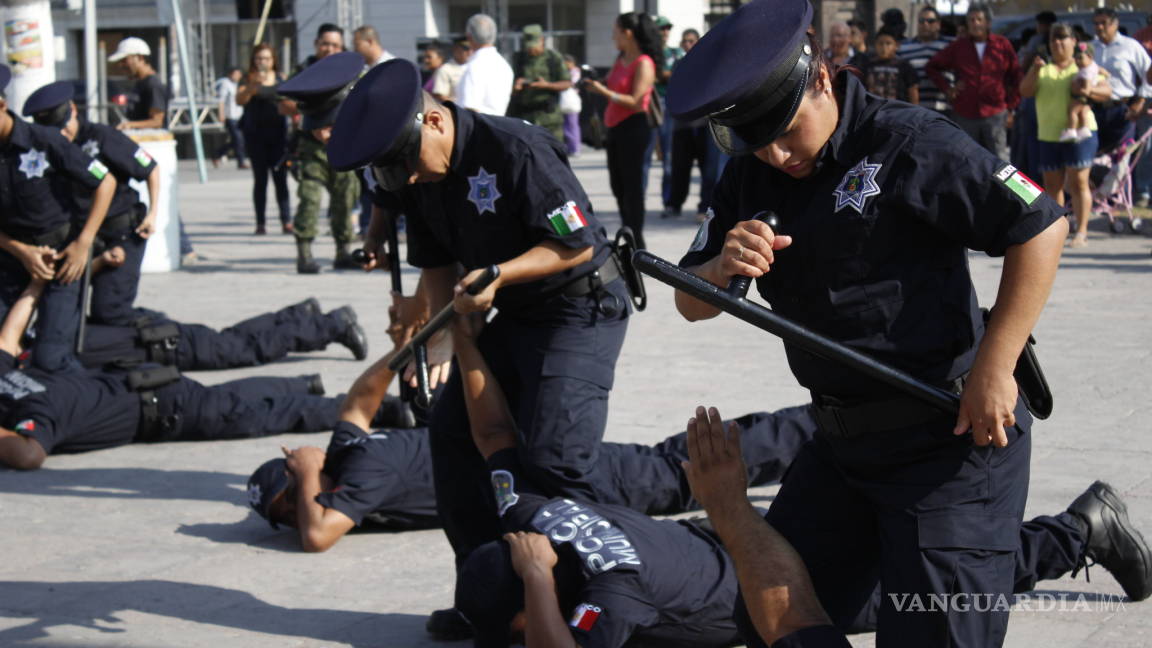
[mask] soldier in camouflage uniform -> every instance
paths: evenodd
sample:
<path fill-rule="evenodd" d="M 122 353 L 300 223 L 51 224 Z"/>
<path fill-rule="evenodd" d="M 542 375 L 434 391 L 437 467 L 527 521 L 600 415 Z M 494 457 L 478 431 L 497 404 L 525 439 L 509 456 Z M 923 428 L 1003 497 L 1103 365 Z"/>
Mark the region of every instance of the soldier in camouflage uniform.
<path fill-rule="evenodd" d="M 325 142 L 321 142 L 309 132 L 301 133 L 299 143 L 298 208 L 294 221 L 294 230 L 301 253 L 298 259 L 298 271 L 302 273 L 317 273 L 320 267 L 312 260 L 310 246 L 317 234 L 322 195 L 325 191 L 329 193 L 331 230 L 336 247 L 336 254 L 333 266 L 337 269 L 355 269 L 360 267 L 351 260 L 348 246 L 357 232 L 353 225 L 352 210 L 359 200 L 360 186 L 354 172 L 334 170 L 328 163 L 325 147 L 327 132 L 323 135 Z"/>
<path fill-rule="evenodd" d="M 571 86 L 571 80 L 561 55 L 555 51 L 545 48 L 542 27 L 534 24 L 525 26 L 523 30 L 523 49 L 513 57 L 513 68 L 515 79 L 508 115 L 519 118 L 549 130 L 563 143 L 563 117 L 559 105 L 559 94 Z"/>
<path fill-rule="evenodd" d="M 330 199 L 331 231 L 336 244 L 336 254 L 333 267 L 337 269 L 356 269 L 360 267 L 352 259 L 348 247 L 355 234 L 351 213 L 358 200 L 360 187 L 354 172 L 335 170 L 329 165 L 325 148 L 339 105 L 363 70 L 363 61 L 356 53 L 344 52 L 323 57 L 278 87 L 278 93 L 295 100 L 302 115 L 301 132 L 297 146 L 298 191 L 299 205 L 293 229 L 297 240 L 297 272 L 304 274 L 316 274 L 321 269 L 312 257 L 311 244 L 316 235 L 322 195 L 327 190 Z"/>

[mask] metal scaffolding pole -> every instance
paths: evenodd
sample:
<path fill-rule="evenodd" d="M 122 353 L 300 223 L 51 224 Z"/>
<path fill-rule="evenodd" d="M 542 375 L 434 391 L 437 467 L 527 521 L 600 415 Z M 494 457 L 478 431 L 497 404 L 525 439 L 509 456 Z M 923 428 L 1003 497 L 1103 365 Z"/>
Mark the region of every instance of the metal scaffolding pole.
<path fill-rule="evenodd" d="M 104 75 L 98 74 L 98 63 L 103 65 L 104 59 L 98 55 L 95 0 L 84 0 L 83 7 L 84 16 L 85 88 L 85 96 L 86 116 L 89 121 L 95 123 L 103 122 L 99 114 L 100 109 L 101 79 Z"/>
<path fill-rule="evenodd" d="M 173 13 L 182 75 L 189 104 L 189 111 L 192 123 L 192 131 L 200 180 L 202 184 L 207 182 L 207 175 L 203 143 L 201 135 L 196 102 L 196 85 L 193 78 L 182 14 L 179 4 L 179 0 L 170 0 Z"/>

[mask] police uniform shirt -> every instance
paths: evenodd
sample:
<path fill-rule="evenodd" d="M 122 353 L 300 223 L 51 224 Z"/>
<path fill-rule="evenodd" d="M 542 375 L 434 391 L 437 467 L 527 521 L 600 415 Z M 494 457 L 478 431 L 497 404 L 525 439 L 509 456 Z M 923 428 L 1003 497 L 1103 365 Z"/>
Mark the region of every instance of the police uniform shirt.
<path fill-rule="evenodd" d="M 141 202 L 139 193 L 128 184 L 130 180 L 145 181 L 156 166 L 155 160 L 138 144 L 125 134 L 107 125 L 91 123 L 81 118 L 74 143 L 86 155 L 102 162 L 117 180 L 117 187 L 107 214 L 109 218 L 128 212 Z M 77 187 L 74 196 L 79 214 L 86 214 L 90 208 L 93 193 L 85 187 Z"/>
<path fill-rule="evenodd" d="M 168 89 L 155 73 L 135 82 L 132 91 L 131 101 L 125 115 L 128 121 L 143 121 L 151 118 L 150 112 L 154 109 L 159 110 L 166 118 L 167 106 L 169 99 Z"/>
<path fill-rule="evenodd" d="M 941 387 L 968 372 L 984 329 L 968 269 L 966 248 L 1002 256 L 1009 246 L 1027 241 L 1061 217 L 1065 211 L 1015 168 L 985 151 L 950 122 L 931 111 L 867 94 L 857 78 L 843 71 L 835 81 L 844 90 L 840 119 L 811 176 L 798 181 L 751 156 L 737 157 L 728 164 L 715 191 L 712 208 L 680 266 L 698 266 L 718 254 L 728 231 L 738 222 L 766 209 L 778 215 L 780 233 L 793 236 L 792 245 L 776 252 L 771 271 L 756 281 L 759 291 L 775 311 L 811 329 Z M 817 393 L 847 398 L 887 396 L 887 387 L 788 345 L 789 364 L 799 383 Z"/>
<path fill-rule="evenodd" d="M 428 528 L 438 525 L 432 478 L 431 459 L 425 428 L 380 431 L 370 434 L 349 422 L 340 422 L 335 427 L 327 451 L 323 472 L 335 482 L 334 487 L 317 495 L 316 501 L 326 508 L 332 508 L 346 515 L 359 526 L 373 526 L 396 530 Z"/>
<path fill-rule="evenodd" d="M 72 188 L 66 180 L 73 181 L 90 193 L 96 189 L 109 170 L 104 164 L 86 155 L 60 134 L 58 129 L 28 123 L 10 112 L 13 125 L 8 143 L 0 153 L 0 230 L 16 238 L 48 233 L 70 221 L 72 207 L 71 196 Z"/>
<path fill-rule="evenodd" d="M 515 448 L 496 452 L 488 461 L 503 530 L 540 532 L 550 539 L 561 560 L 579 560 L 584 581 L 568 623 L 571 634 L 582 648 L 616 648 L 638 638 L 661 646 L 730 645 L 738 639 L 732 611 L 738 589 L 733 565 L 717 540 L 690 523 L 655 519 L 622 507 L 574 502 L 567 498 L 546 498 L 525 479 Z"/>
<path fill-rule="evenodd" d="M 588 262 L 534 282 L 505 286 L 497 294 L 495 305 L 502 311 L 537 302 L 559 290 L 565 284 L 596 269 L 607 260 L 610 251 L 604 227 L 594 218 L 589 200 L 569 166 L 562 144 L 546 130 L 517 119 L 480 115 L 447 102 L 455 121 L 455 139 L 447 177 L 439 182 L 408 185 L 393 196 L 377 190 L 376 203 L 412 215 L 407 221 L 408 263 L 420 268 L 439 267 L 459 263 L 469 270 L 509 261 L 546 240 L 574 249 L 594 247 L 594 258 Z"/>
<path fill-rule="evenodd" d="M 18 370 L 11 354 L 0 351 L 0 426 L 36 440 L 47 454 L 95 450 L 130 443 L 136 437 L 140 416 L 140 396 L 128 389 L 122 375 L 98 372 L 63 372 L 50 374 L 35 370 Z"/>

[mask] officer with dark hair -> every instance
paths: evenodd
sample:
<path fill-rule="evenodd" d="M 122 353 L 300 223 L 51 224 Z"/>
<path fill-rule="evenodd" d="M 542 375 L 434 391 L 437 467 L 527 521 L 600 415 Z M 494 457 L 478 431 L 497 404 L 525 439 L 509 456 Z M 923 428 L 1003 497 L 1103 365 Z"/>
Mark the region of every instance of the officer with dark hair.
<path fill-rule="evenodd" d="M 35 366 L 49 372 L 79 368 L 74 352 L 80 320 L 80 280 L 89 262 L 92 247 L 116 190 L 116 181 L 103 163 L 88 156 L 67 141 L 56 128 L 27 123 L 8 110 L 7 101 L 0 97 L 0 267 L 0 319 L 4 316 L 32 278 L 49 281 L 40 305 L 37 329 Z M 86 218 L 82 223 L 73 223 L 73 205 L 68 181 L 80 184 L 93 194 Z M 10 69 L 0 64 L 0 93 L 5 89 L 11 77 Z"/>
<path fill-rule="evenodd" d="M 422 269 L 421 281 L 435 312 L 452 302 L 458 312 L 499 311 L 481 335 L 480 346 L 496 374 L 509 391 L 511 408 L 527 436 L 518 450 L 533 478 L 562 492 L 595 500 L 617 487 L 599 475 L 599 451 L 616 360 L 626 331 L 629 295 L 605 232 L 569 165 L 561 142 L 544 131 L 516 119 L 479 114 L 450 103 L 442 104 L 422 90 L 419 71 L 411 62 L 395 59 L 374 67 L 353 89 L 339 114 L 328 150 L 333 166 L 346 170 L 369 166 L 378 187 L 377 203 L 407 215 L 408 262 Z M 488 474 L 470 439 L 459 378 L 453 374 L 436 404 L 429 427 L 438 509 L 459 563 L 477 545 L 499 536 L 494 506 L 484 487 Z M 499 265 L 499 278 L 475 296 L 465 290 L 491 263 Z M 447 370 L 447 339 L 440 339 L 429 350 L 436 376 Z M 374 218 L 364 249 L 374 259 L 384 223 Z"/>
<path fill-rule="evenodd" d="M 353 308 L 345 306 L 323 314 L 314 297 L 298 304 L 250 318 L 219 331 L 203 325 L 179 322 L 165 318 L 141 317 L 130 326 L 109 326 L 90 324 L 86 327 L 85 346 L 78 359 L 87 367 L 98 368 L 113 363 L 127 365 L 149 362 L 176 367 L 182 371 L 213 370 L 262 365 L 277 361 L 292 353 L 324 350 L 330 343 L 337 343 L 351 351 L 356 360 L 366 359 L 368 352 L 368 340 Z"/>
<path fill-rule="evenodd" d="M 92 123 L 80 116 L 72 99 L 74 86 L 71 82 L 60 81 L 39 88 L 24 102 L 23 113 L 38 124 L 60 130 L 61 134 L 87 155 L 101 161 L 116 179 L 117 184 L 111 205 L 96 238 L 94 255 L 114 247 L 122 248 L 125 260 L 117 267 L 109 267 L 92 278 L 90 319 L 95 323 L 107 325 L 129 325 L 133 318 L 133 306 L 137 293 L 141 267 L 147 239 L 154 232 L 160 188 L 160 173 L 156 163 L 142 147 L 120 131 L 107 125 Z M 77 212 L 84 213 L 90 208 L 93 195 L 90 188 L 74 182 L 73 196 Z M 147 181 L 150 208 L 144 206 L 136 190 L 129 185 L 130 180 Z"/>
<path fill-rule="evenodd" d="M 317 274 L 321 267 L 313 260 L 311 245 L 318 232 L 318 223 L 323 193 L 328 192 L 330 223 L 336 249 L 334 269 L 355 269 L 360 267 L 352 260 L 348 247 L 355 234 L 352 218 L 352 211 L 359 197 L 360 186 L 354 172 L 338 170 L 331 165 L 325 151 L 340 105 L 363 70 L 363 60 L 355 53 L 343 52 L 329 55 L 310 65 L 298 74 L 277 87 L 278 93 L 295 101 L 302 118 L 300 124 L 301 133 L 297 144 L 299 203 L 293 229 L 297 245 L 297 272 L 303 274 Z"/>
<path fill-rule="evenodd" d="M 1020 399 L 1012 371 L 1048 297 L 1067 230 L 1064 210 L 1019 171 L 980 148 L 953 123 L 926 109 L 868 95 L 855 75 L 833 72 L 809 32 L 813 9 L 806 0 L 752 0 L 709 31 L 677 67 L 668 92 L 668 109 L 677 118 L 707 117 L 718 145 L 733 156 L 715 191 L 712 210 L 680 264 L 715 285 L 726 286 L 734 275 L 755 278 L 760 295 L 783 317 L 905 371 L 924 382 L 959 394 L 959 416 L 946 415 L 858 374 L 786 343 L 790 368 L 800 384 L 812 391 L 819 432 L 796 457 L 768 514 L 767 522 L 796 548 L 833 623 L 847 628 L 879 582 L 884 591 L 928 596 L 1010 595 L 1028 484 L 1031 416 Z M 1001 645 L 1007 626 L 1007 609 L 900 611 L 887 599 L 879 611 L 879 643 L 897 645 Z M 1001 288 L 985 325 L 968 270 L 969 248 L 1004 257 Z M 677 308 L 689 321 L 714 317 L 720 311 L 678 291 Z M 776 214 L 777 228 L 752 218 L 763 210 Z M 1114 501 L 1104 499 L 1097 505 L 1116 514 Z M 1120 539 L 1121 554 L 1133 545 Z M 768 31 L 781 36 L 766 42 Z"/>

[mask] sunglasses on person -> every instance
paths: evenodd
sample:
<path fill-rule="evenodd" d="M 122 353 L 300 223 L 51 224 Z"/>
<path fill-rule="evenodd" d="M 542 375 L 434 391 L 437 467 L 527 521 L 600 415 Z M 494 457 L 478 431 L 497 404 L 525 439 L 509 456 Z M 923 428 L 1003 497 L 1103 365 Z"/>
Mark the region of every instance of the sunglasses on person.
<path fill-rule="evenodd" d="M 938 18 L 919 18 L 918 21 L 919 24 L 933 24 L 939 22 Z"/>

